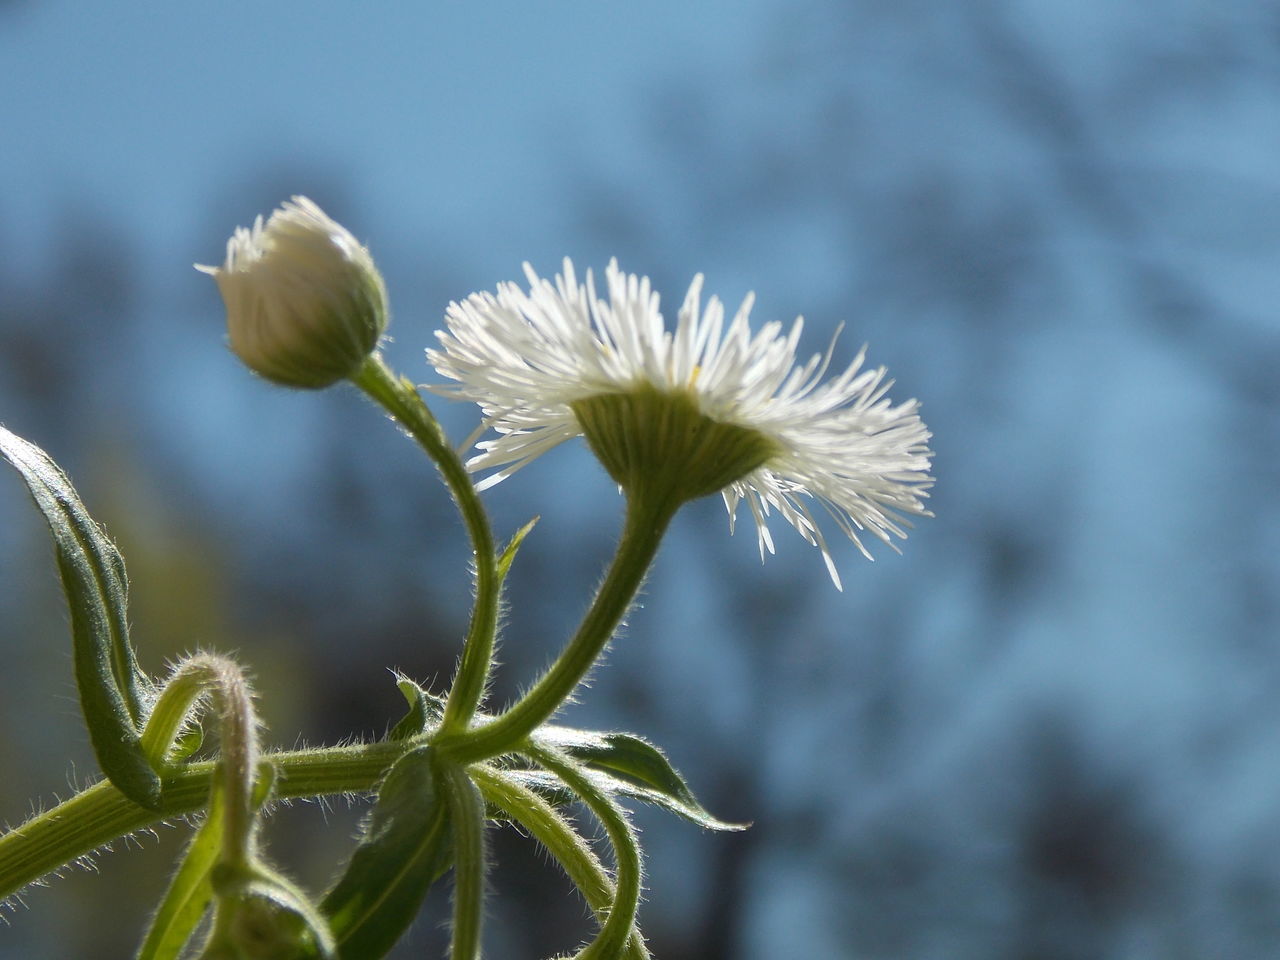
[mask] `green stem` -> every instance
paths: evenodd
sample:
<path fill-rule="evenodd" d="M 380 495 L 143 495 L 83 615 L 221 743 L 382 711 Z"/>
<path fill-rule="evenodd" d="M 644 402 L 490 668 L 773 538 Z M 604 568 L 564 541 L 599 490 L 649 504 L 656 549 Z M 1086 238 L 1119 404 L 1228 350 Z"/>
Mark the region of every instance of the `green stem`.
<path fill-rule="evenodd" d="M 164 686 L 149 716 L 141 737 L 142 749 L 152 768 L 158 771 L 165 771 L 168 765 L 170 752 L 176 740 L 190 719 L 192 711 L 197 702 L 208 693 L 207 678 L 200 675 L 199 671 L 188 669 L 177 669 Z"/>
<path fill-rule="evenodd" d="M 250 692 L 238 667 L 228 661 L 217 664 L 219 672 L 215 699 L 221 710 L 219 721 L 219 755 L 218 770 L 223 778 L 224 804 L 224 827 L 221 856 L 222 863 L 234 867 L 244 867 L 254 859 L 256 818 L 253 797 L 259 750 L 257 739 L 256 721 Z"/>
<path fill-rule="evenodd" d="M 582 800 L 604 827 L 614 853 L 616 880 L 616 892 L 604 923 L 596 939 L 578 955 L 579 960 L 613 960 L 621 955 L 634 927 L 642 885 L 642 868 L 638 840 L 622 809 L 570 760 L 554 751 L 529 745 L 524 750 L 530 758 L 554 774 Z"/>
<path fill-rule="evenodd" d="M 117 839 L 165 820 L 202 809 L 208 802 L 214 761 L 187 764 L 181 771 L 165 778 L 160 807 L 156 811 L 136 805 L 105 780 L 0 836 L 0 900 Z M 396 758 L 421 743 L 409 740 L 267 754 L 279 771 L 275 795 L 282 798 L 368 792 L 373 789 Z"/>
<path fill-rule="evenodd" d="M 413 437 L 436 464 L 453 497 L 469 533 L 474 553 L 476 586 L 475 604 L 457 672 L 450 690 L 441 727 L 443 731 L 463 733 L 470 724 L 485 692 L 492 663 L 496 632 L 500 582 L 493 539 L 487 516 L 465 466 L 457 452 L 451 447 L 438 423 L 411 383 L 394 375 L 377 352 L 370 356 L 351 380 L 383 408 Z"/>
<path fill-rule="evenodd" d="M 448 762 L 437 765 L 437 769 L 450 813 L 454 848 L 454 902 L 453 927 L 450 954 L 451 960 L 479 960 L 481 953 L 481 938 L 486 865 L 484 847 L 485 803 L 477 787 L 463 767 Z"/>
<path fill-rule="evenodd" d="M 538 727 L 551 718 L 584 679 L 623 619 L 642 583 L 679 502 L 663 498 L 633 496 L 628 499 L 626 519 L 617 552 L 593 602 L 574 636 L 547 672 L 509 710 L 491 722 L 462 733 L 444 733 L 432 742 L 457 762 L 471 763 L 513 751 Z"/>
<path fill-rule="evenodd" d="M 257 722 L 249 686 L 240 667 L 231 659 L 211 654 L 196 654 L 178 664 L 160 696 L 142 736 L 143 751 L 156 770 L 164 772 L 168 753 L 178 733 L 200 701 L 207 696 L 212 698 L 217 714 L 219 741 L 219 759 L 217 769 L 223 779 L 224 809 L 222 861 L 232 866 L 242 866 L 252 858 L 254 842 L 255 806 L 253 797 L 258 757 Z"/>
<path fill-rule="evenodd" d="M 478 766 L 472 768 L 472 775 L 486 797 L 530 832 L 535 839 L 545 847 L 584 897 L 601 925 L 605 923 L 616 896 L 615 888 L 600 862 L 588 845 L 555 808 L 536 793 L 493 770 Z M 624 960 L 650 960 L 650 955 L 641 936 L 633 925 L 623 956 Z"/>

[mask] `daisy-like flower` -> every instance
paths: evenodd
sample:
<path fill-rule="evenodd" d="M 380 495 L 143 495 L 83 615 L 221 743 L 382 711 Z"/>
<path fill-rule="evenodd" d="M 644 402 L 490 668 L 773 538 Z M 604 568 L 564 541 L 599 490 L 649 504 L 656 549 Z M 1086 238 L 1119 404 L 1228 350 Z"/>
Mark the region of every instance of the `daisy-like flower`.
<path fill-rule="evenodd" d="M 220 267 L 196 265 L 196 269 L 214 276 L 226 305 L 230 347 L 248 367 L 267 379 L 286 386 L 320 389 L 354 374 L 375 347 L 387 323 L 388 309 L 384 283 L 367 249 L 309 198 L 296 196 L 273 212 L 265 224 L 259 215 L 251 228 L 237 228 L 228 242 L 225 264 Z"/>
<path fill-rule="evenodd" d="M 787 333 L 774 321 L 752 334 L 747 320 L 754 299 L 750 293 L 727 325 L 723 305 L 714 297 L 701 307 L 702 275 L 694 277 L 672 332 L 667 329 L 648 279 L 622 273 L 614 260 L 606 270 L 607 300 L 598 296 L 591 272 L 580 286 L 569 259 L 553 284 L 524 265 L 530 291 L 508 282 L 449 306 L 438 349 L 428 349 L 428 359 L 440 374 L 455 383 L 432 388 L 445 396 L 477 402 L 485 418 L 477 435 L 491 428 L 498 436 L 475 444 L 480 453 L 466 464 L 472 472 L 498 468 L 477 486 L 493 486 L 559 443 L 581 434 L 628 496 L 659 498 L 674 506 L 699 496 L 721 492 L 733 529 L 738 504 L 745 500 L 756 525 L 761 557 L 775 549 L 767 519 L 775 511 L 821 552 L 837 588 L 841 580 L 810 505 L 821 504 L 842 532 L 870 559 L 863 537 L 869 533 L 896 549 L 891 537 L 905 538 L 906 515 L 929 515 L 923 504 L 930 487 L 928 433 L 914 400 L 892 404 L 885 368 L 863 369 L 865 348 L 843 372 L 824 381 L 832 350 L 801 363 L 795 355 L 803 324 L 798 318 Z"/>

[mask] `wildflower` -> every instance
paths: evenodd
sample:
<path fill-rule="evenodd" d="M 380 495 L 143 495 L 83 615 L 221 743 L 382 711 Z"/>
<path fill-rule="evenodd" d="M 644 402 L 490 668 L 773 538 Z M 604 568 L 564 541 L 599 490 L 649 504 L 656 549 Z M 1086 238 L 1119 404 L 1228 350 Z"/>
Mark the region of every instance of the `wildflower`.
<path fill-rule="evenodd" d="M 354 374 L 375 347 L 387 323 L 387 300 L 384 283 L 368 251 L 346 230 L 306 197 L 296 196 L 276 210 L 265 223 L 259 215 L 251 228 L 238 228 L 228 242 L 226 260 L 223 267 L 195 266 L 215 278 L 226 306 L 230 347 L 245 364 L 266 379 L 286 386 L 320 389 Z"/>
<path fill-rule="evenodd" d="M 702 276 L 694 277 L 673 331 L 667 330 L 648 279 L 622 273 L 614 260 L 606 270 L 607 300 L 598 297 L 591 272 L 581 286 L 568 259 L 553 285 L 525 265 L 529 293 L 510 283 L 449 306 L 439 348 L 427 352 L 437 372 L 455 383 L 432 388 L 443 395 L 476 402 L 497 438 L 476 443 L 479 453 L 466 464 L 473 471 L 499 468 L 477 486 L 493 486 L 559 443 L 581 434 L 627 495 L 664 496 L 680 502 L 717 491 L 723 495 L 733 529 L 738 504 L 745 500 L 756 525 L 761 557 L 775 549 L 766 520 L 774 510 L 821 552 L 835 584 L 841 583 L 810 504 L 821 503 L 842 532 L 870 559 L 863 537 L 868 532 L 896 549 L 890 536 L 905 538 L 906 515 L 929 515 L 922 503 L 930 486 L 928 433 L 914 400 L 891 404 L 885 368 L 863 369 L 865 347 L 844 372 L 822 383 L 833 350 L 797 364 L 796 349 L 804 322 L 798 318 L 787 333 L 774 321 L 752 336 L 747 320 L 754 298 L 749 294 L 726 327 L 724 306 L 714 296 L 701 308 Z"/>

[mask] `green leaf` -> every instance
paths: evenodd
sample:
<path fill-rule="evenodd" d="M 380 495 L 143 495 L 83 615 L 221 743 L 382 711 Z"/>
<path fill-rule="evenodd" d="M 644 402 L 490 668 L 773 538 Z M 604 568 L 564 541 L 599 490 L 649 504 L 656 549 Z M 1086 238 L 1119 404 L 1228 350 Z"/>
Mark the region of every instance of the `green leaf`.
<path fill-rule="evenodd" d="M 452 858 L 451 832 L 446 807 L 432 771 L 432 747 L 423 747 L 405 754 L 391 768 L 381 786 L 362 838 L 341 878 L 323 900 L 320 909 L 330 922 L 341 960 L 376 960 L 383 958 L 416 917 L 430 886 L 449 869 Z"/>
<path fill-rule="evenodd" d="M 426 732 L 432 725 L 437 724 L 443 715 L 445 703 L 444 699 L 429 693 L 417 683 L 403 674 L 395 673 L 397 685 L 410 707 L 404 718 L 397 722 L 387 735 L 388 740 L 404 740 Z"/>
<path fill-rule="evenodd" d="M 710 814 L 695 797 L 685 781 L 656 746 L 637 736 L 624 733 L 586 731 L 549 725 L 543 727 L 533 739 L 535 743 L 563 751 L 591 772 L 593 780 L 609 792 L 635 798 L 657 805 L 708 829 L 723 831 L 745 830 L 749 825 L 723 821 Z"/>
<path fill-rule="evenodd" d="M 539 516 L 535 516 L 517 531 L 511 538 L 499 556 L 496 565 L 497 576 L 500 583 L 506 578 L 516 554 L 526 536 L 529 534 L 540 518 Z"/>
<path fill-rule="evenodd" d="M 215 786 L 206 819 L 194 836 L 152 921 L 151 926 L 136 956 L 136 960 L 178 960 L 214 896 L 210 873 L 218 858 L 222 833 L 221 790 Z"/>
<path fill-rule="evenodd" d="M 87 512 L 65 474 L 42 450 L 0 426 L 0 452 L 19 471 L 52 532 L 60 574 L 70 610 L 73 638 L 73 661 L 80 699 L 94 752 L 107 778 L 130 800 L 155 810 L 160 800 L 160 780 L 144 754 L 140 739 L 152 686 L 139 667 L 127 632 L 127 583 L 122 556 Z"/>

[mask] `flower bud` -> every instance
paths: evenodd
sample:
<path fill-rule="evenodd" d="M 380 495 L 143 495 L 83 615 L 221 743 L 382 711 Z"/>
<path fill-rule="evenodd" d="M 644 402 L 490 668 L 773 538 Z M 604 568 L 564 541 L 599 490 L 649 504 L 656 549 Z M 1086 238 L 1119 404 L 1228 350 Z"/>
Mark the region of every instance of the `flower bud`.
<path fill-rule="evenodd" d="M 298 888 L 262 863 L 236 869 L 221 865 L 214 868 L 211 878 L 218 904 L 210 938 L 200 955 L 200 960 L 332 960 L 336 953 L 332 933 L 316 908 Z"/>
<path fill-rule="evenodd" d="M 252 228 L 238 228 L 228 242 L 226 260 L 222 268 L 197 265 L 197 269 L 214 276 L 226 306 L 230 347 L 247 366 L 270 381 L 290 387 L 320 389 L 354 374 L 375 347 L 388 322 L 387 298 L 384 283 L 367 249 L 308 198 L 296 195 L 264 221 L 259 215 Z"/>

